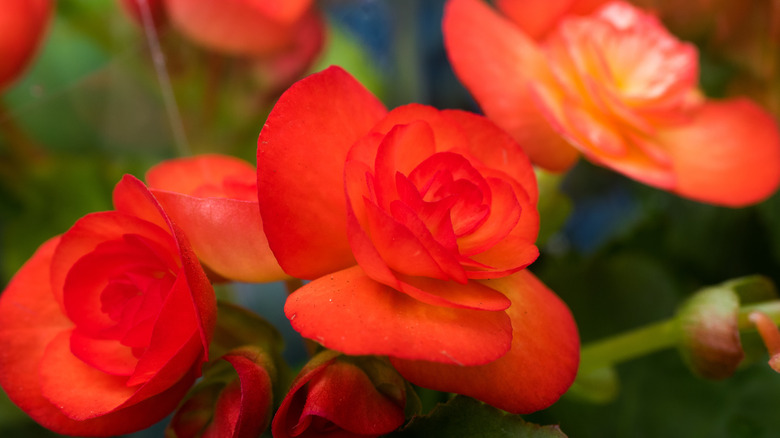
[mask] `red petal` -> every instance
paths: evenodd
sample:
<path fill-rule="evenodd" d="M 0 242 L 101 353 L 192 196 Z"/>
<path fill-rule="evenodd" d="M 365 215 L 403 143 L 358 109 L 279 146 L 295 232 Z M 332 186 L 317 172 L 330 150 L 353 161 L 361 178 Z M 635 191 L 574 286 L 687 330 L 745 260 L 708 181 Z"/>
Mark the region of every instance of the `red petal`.
<path fill-rule="evenodd" d="M 444 110 L 444 115 L 455 122 L 467 138 L 467 145 L 468 155 L 477 159 L 486 167 L 501 171 L 515 180 L 529 196 L 531 203 L 536 204 L 538 197 L 537 182 L 533 167 L 528 157 L 518 143 L 492 122 L 486 118 L 472 113 L 458 110 Z"/>
<path fill-rule="evenodd" d="M 393 128 L 399 125 L 406 125 L 421 121 L 426 122 L 428 126 L 432 129 L 435 143 L 435 152 L 447 151 L 453 149 L 462 149 L 465 145 L 463 134 L 459 127 L 447 119 L 440 110 L 430 106 L 412 103 L 395 108 L 373 128 L 372 132 L 386 134 L 390 132 Z"/>
<path fill-rule="evenodd" d="M 346 226 L 346 204 L 343 179 L 346 156 L 352 144 L 369 132 L 370 128 L 387 112 L 382 104 L 347 73 L 338 67 L 332 67 L 320 73 L 312 75 L 293 85 L 279 100 L 269 116 L 258 140 L 258 181 L 260 210 L 269 244 L 281 266 L 290 275 L 301 278 L 313 278 L 352 265 L 354 261 L 347 239 Z"/>
<path fill-rule="evenodd" d="M 289 297 L 285 306 L 285 312 L 293 327 L 304 337 L 313 339 L 327 347 L 352 355 L 384 355 L 449 363 L 483 364 L 502 356 L 507 350 L 511 341 L 511 331 L 508 318 L 504 311 L 487 311 L 430 306 L 367 277 L 360 267 L 356 266 L 318 279 L 304 286 Z"/>
<path fill-rule="evenodd" d="M 184 194 L 202 198 L 209 197 L 227 198 L 248 201 L 256 201 L 257 197 L 256 174 L 256 169 L 246 161 L 229 156 L 214 154 L 206 154 L 194 157 L 173 159 L 164 161 L 152 167 L 146 174 L 146 180 L 150 189 Z"/>
<path fill-rule="evenodd" d="M 140 358 L 134 373 L 127 382 L 128 386 L 149 382 L 153 378 L 163 388 L 169 386 L 183 375 L 196 362 L 197 356 L 202 354 L 202 350 L 190 348 L 188 345 L 193 337 L 199 337 L 199 325 L 192 296 L 187 284 L 185 276 L 180 274 L 168 295 L 158 315 L 152 334 L 151 341 Z M 159 375 L 162 369 L 166 370 L 167 375 Z M 203 356 L 204 362 L 208 356 Z"/>
<path fill-rule="evenodd" d="M 524 0 L 497 0 L 496 5 L 505 15 L 511 19 L 530 37 L 538 40 L 556 26 L 558 22 L 570 8 L 572 4 L 576 0 L 551 0 L 541 3 Z"/>
<path fill-rule="evenodd" d="M 249 282 L 267 282 L 280 280 L 288 277 L 280 267 L 269 247 L 265 234 L 257 202 L 223 198 L 201 198 L 152 189 L 154 195 L 164 207 L 173 221 L 183 229 L 195 252 L 205 265 L 221 276 L 231 280 Z"/>
<path fill-rule="evenodd" d="M 530 76 L 537 67 L 545 62 L 535 43 L 516 26 L 480 0 L 451 0 L 446 7 L 443 25 L 445 44 L 452 66 L 458 77 L 473 95 L 489 118 L 515 138 L 530 157 L 533 162 L 549 170 L 562 171 L 572 166 L 578 157 L 578 152 L 564 141 L 553 129 L 537 109 L 528 87 Z"/>
<path fill-rule="evenodd" d="M 256 9 L 275 21 L 288 23 L 293 21 L 300 17 L 312 4 L 312 0 L 292 0 L 280 1 L 250 0 L 246 2 L 252 5 Z"/>
<path fill-rule="evenodd" d="M 222 357 L 226 361 L 230 362 L 238 374 L 238 382 L 230 384 L 221 392 L 214 411 L 214 420 L 204 434 L 202 438 L 220 438 L 224 437 L 241 438 L 254 438 L 260 435 L 270 422 L 273 399 L 271 378 L 263 365 L 265 361 L 249 349 L 239 349 L 231 352 Z"/>
<path fill-rule="evenodd" d="M 118 340 L 110 339 L 96 339 L 85 335 L 78 330 L 75 330 L 70 338 L 70 346 L 72 354 L 81 360 L 105 373 L 118 376 L 128 376 L 132 374 L 139 360 L 133 355 L 132 348 L 121 344 Z"/>
<path fill-rule="evenodd" d="M 774 193 L 780 183 L 780 137 L 777 124 L 771 115 L 747 99 L 734 99 L 721 102 L 708 102 L 701 107 L 689 124 L 659 133 L 660 140 L 667 148 L 672 157 L 675 172 L 677 176 L 677 185 L 673 190 L 682 196 L 709 203 L 737 207 L 759 202 Z"/>
<path fill-rule="evenodd" d="M 306 403 L 301 415 L 303 417 L 314 416 L 323 418 L 350 433 L 363 436 L 375 436 L 389 433 L 401 426 L 404 421 L 404 408 L 379 392 L 365 372 L 355 365 L 348 362 L 335 360 L 311 378 L 307 386 Z"/>
<path fill-rule="evenodd" d="M 60 408 L 65 415 L 76 420 L 83 420 L 101 416 L 117 409 L 133 395 L 137 389 L 126 385 L 127 377 L 110 375 L 90 366 L 72 354 L 70 348 L 71 331 L 60 332 L 48 345 L 39 365 L 40 383 L 42 394 L 52 403 Z M 90 382 L 86 386 L 83 382 Z"/>
<path fill-rule="evenodd" d="M 547 407 L 553 403 L 568 389 L 575 377 L 579 360 L 579 340 L 576 326 L 570 312 L 564 303 L 535 277 L 527 271 L 521 271 L 511 276 L 484 282 L 489 286 L 500 290 L 509 296 L 513 304 L 507 311 L 512 321 L 513 335 L 512 348 L 506 355 L 491 363 L 482 366 L 470 367 L 391 358 L 391 362 L 404 377 L 418 385 L 440 391 L 453 392 L 473 397 L 512 413 L 530 413 Z"/>

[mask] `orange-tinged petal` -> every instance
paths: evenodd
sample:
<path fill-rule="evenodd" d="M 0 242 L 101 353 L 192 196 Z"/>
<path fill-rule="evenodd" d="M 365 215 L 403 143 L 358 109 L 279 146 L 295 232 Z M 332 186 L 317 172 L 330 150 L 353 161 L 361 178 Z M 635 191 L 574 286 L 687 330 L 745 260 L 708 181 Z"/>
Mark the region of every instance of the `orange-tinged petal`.
<path fill-rule="evenodd" d="M 547 407 L 553 403 L 568 389 L 575 377 L 579 361 L 579 339 L 575 323 L 569 310 L 559 298 L 528 271 L 521 271 L 511 276 L 484 283 L 503 292 L 512 300 L 512 305 L 507 311 L 512 321 L 513 337 L 512 348 L 505 356 L 485 365 L 473 367 L 404 360 L 391 357 L 391 362 L 405 378 L 418 385 L 440 391 L 453 392 L 470 396 L 512 413 L 530 413 Z"/>
<path fill-rule="evenodd" d="M 322 72 L 310 76 L 293 85 L 283 94 L 270 114 L 258 140 L 258 178 L 260 210 L 269 244 L 279 263 L 288 274 L 301 278 L 314 278 L 355 264 L 348 242 L 346 227 L 346 201 L 344 191 L 344 166 L 348 152 L 352 144 L 369 132 L 373 125 L 385 115 L 386 109 L 374 96 L 346 72 L 338 67 L 332 67 Z"/>
<path fill-rule="evenodd" d="M 255 167 L 245 161 L 232 157 L 213 154 L 193 157 L 168 160 L 155 166 L 147 172 L 146 178 L 152 192 L 164 208 L 171 219 L 184 230 L 196 253 L 203 263 L 222 277 L 233 280 L 251 282 L 276 281 L 287 277 L 273 256 L 264 233 L 257 200 L 257 176 Z"/>
<path fill-rule="evenodd" d="M 288 278 L 274 257 L 263 230 L 263 224 L 257 202 L 223 198 L 202 198 L 156 190 L 152 190 L 155 196 L 165 208 L 172 220 L 184 230 L 195 252 L 205 265 L 221 276 L 231 280 L 249 282 L 269 282 Z"/>
<path fill-rule="evenodd" d="M 571 7 L 575 0 L 548 0 L 543 3 L 525 0 L 496 0 L 496 7 L 512 20 L 530 37 L 538 40 L 551 30 Z"/>
<path fill-rule="evenodd" d="M 674 191 L 682 196 L 709 203 L 737 207 L 759 202 L 774 193 L 780 183 L 780 134 L 777 123 L 771 115 L 749 100 L 740 98 L 721 102 L 713 101 L 703 105 L 688 124 L 660 132 L 658 137 L 672 157 L 673 165 L 678 178 Z"/>
<path fill-rule="evenodd" d="M 560 171 L 566 170 L 574 164 L 580 154 L 557 134 L 537 109 L 528 87 L 531 73 L 544 65 L 544 59 L 535 43 L 513 23 L 501 16 L 481 0 L 451 0 L 446 6 L 443 26 L 445 45 L 454 70 L 458 77 L 475 98 L 487 116 L 519 142 L 533 162 L 549 170 Z"/>
<path fill-rule="evenodd" d="M 274 20 L 280 22 L 291 22 L 299 18 L 311 5 L 313 0 L 292 0 L 278 1 L 256 0 L 247 0 L 247 3 L 251 5 L 259 11 L 262 11 L 265 15 Z"/>
<path fill-rule="evenodd" d="M 283 49 L 291 43 L 297 30 L 293 23 L 283 23 L 266 14 L 265 10 L 256 7 L 253 1 L 241 0 L 224 1 L 220 0 L 166 0 L 166 6 L 172 25 L 190 39 L 205 47 L 233 55 L 258 56 L 268 55 Z"/>
<path fill-rule="evenodd" d="M 490 311 L 431 306 L 416 300 L 403 293 L 369 278 L 360 267 L 355 266 L 323 277 L 305 285 L 290 296 L 285 306 L 285 312 L 294 329 L 303 336 L 314 340 L 329 348 L 351 355 L 383 355 L 447 363 L 482 364 L 492 361 L 506 353 L 511 343 L 511 329 L 509 319 L 504 311 Z"/>

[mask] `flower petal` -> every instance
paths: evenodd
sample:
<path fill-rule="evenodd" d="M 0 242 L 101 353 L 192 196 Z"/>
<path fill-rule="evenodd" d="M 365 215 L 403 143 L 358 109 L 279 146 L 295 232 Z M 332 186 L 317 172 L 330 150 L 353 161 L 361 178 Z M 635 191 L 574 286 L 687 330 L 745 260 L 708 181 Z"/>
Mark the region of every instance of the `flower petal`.
<path fill-rule="evenodd" d="M 153 194 L 165 208 L 172 220 L 184 230 L 196 254 L 214 272 L 227 279 L 246 282 L 264 282 L 277 281 L 288 277 L 281 268 L 272 253 L 263 230 L 263 225 L 257 202 L 223 198 L 200 198 L 166 191 L 152 190 Z"/>
<path fill-rule="evenodd" d="M 749 100 L 740 98 L 721 102 L 713 101 L 703 105 L 688 124 L 659 133 L 660 140 L 669 150 L 678 179 L 677 185 L 673 190 L 682 196 L 705 202 L 735 207 L 742 206 L 762 201 L 773 193 L 780 183 L 780 135 L 777 124 L 771 115 Z"/>
<path fill-rule="evenodd" d="M 347 240 L 346 223 L 346 204 L 343 181 L 346 156 L 352 144 L 369 132 L 371 128 L 386 112 L 384 106 L 349 74 L 336 66 L 312 75 L 296 83 L 283 94 L 270 114 L 258 140 L 258 172 L 259 204 L 269 245 L 285 272 L 299 278 L 315 278 L 353 264 L 354 260 Z"/>
<path fill-rule="evenodd" d="M 512 20 L 531 38 L 538 40 L 553 28 L 567 11 L 576 0 L 554 0 L 546 1 L 543 5 L 537 2 L 522 0 L 496 0 L 496 7 Z"/>
<path fill-rule="evenodd" d="M 569 145 L 557 134 L 539 111 L 528 88 L 529 75 L 545 62 L 543 57 L 533 41 L 511 22 L 480 0 L 451 0 L 446 7 L 443 25 L 445 45 L 453 68 L 458 77 L 475 98 L 487 116 L 519 142 L 534 163 L 553 171 L 563 171 L 572 166 L 579 156 L 577 151 Z"/>
<path fill-rule="evenodd" d="M 287 298 L 285 312 L 294 329 L 303 336 L 314 340 L 329 348 L 351 355 L 384 355 L 439 362 L 476 365 L 489 362 L 503 355 L 508 349 L 511 342 L 511 329 L 509 319 L 504 311 L 488 311 L 432 306 L 416 300 L 403 293 L 370 279 L 360 268 L 356 266 L 321 278 L 307 284 Z"/>
<path fill-rule="evenodd" d="M 511 350 L 504 356 L 486 365 L 471 367 L 406 360 L 391 357 L 391 362 L 405 378 L 418 385 L 440 391 L 459 393 L 476 398 L 501 409 L 514 413 L 530 413 L 547 407 L 553 403 L 568 389 L 575 377 L 579 361 L 579 340 L 576 325 L 568 308 L 558 297 L 529 272 L 525 270 L 511 276 L 484 282 L 508 295 L 513 304 L 507 311 L 512 321 L 513 337 Z"/>

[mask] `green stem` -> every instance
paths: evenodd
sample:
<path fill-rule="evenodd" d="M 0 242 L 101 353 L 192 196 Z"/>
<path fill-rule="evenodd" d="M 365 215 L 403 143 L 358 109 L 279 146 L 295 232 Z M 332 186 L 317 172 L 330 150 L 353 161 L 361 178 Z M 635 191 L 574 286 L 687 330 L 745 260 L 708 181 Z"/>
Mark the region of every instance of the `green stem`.
<path fill-rule="evenodd" d="M 619 363 L 676 345 L 679 338 L 679 333 L 675 319 L 669 319 L 611 337 L 584 345 L 581 350 L 581 359 L 579 373 L 583 375 L 601 368 Z"/>
<path fill-rule="evenodd" d="M 617 364 L 658 351 L 676 346 L 679 342 L 680 334 L 675 317 L 667 320 L 636 329 L 605 339 L 589 343 L 582 346 L 579 374 L 583 376 L 598 369 Z M 738 320 L 738 327 L 740 331 L 752 331 L 756 328 L 749 320 L 749 314 L 755 311 L 759 311 L 770 317 L 775 324 L 780 324 L 780 300 L 743 306 L 739 311 Z"/>

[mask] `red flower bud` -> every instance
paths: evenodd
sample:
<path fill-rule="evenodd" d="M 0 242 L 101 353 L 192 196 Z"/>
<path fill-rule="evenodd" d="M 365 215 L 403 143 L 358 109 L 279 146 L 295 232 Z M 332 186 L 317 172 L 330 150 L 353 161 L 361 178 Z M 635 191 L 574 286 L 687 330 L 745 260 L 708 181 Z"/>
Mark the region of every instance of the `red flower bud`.
<path fill-rule="evenodd" d="M 406 383 L 388 363 L 376 357 L 347 357 L 332 351 L 326 351 L 316 356 L 307 364 L 296 378 L 277 412 L 272 425 L 273 438 L 329 436 L 336 433 L 341 437 L 376 437 L 393 431 L 403 424 L 406 399 Z"/>

